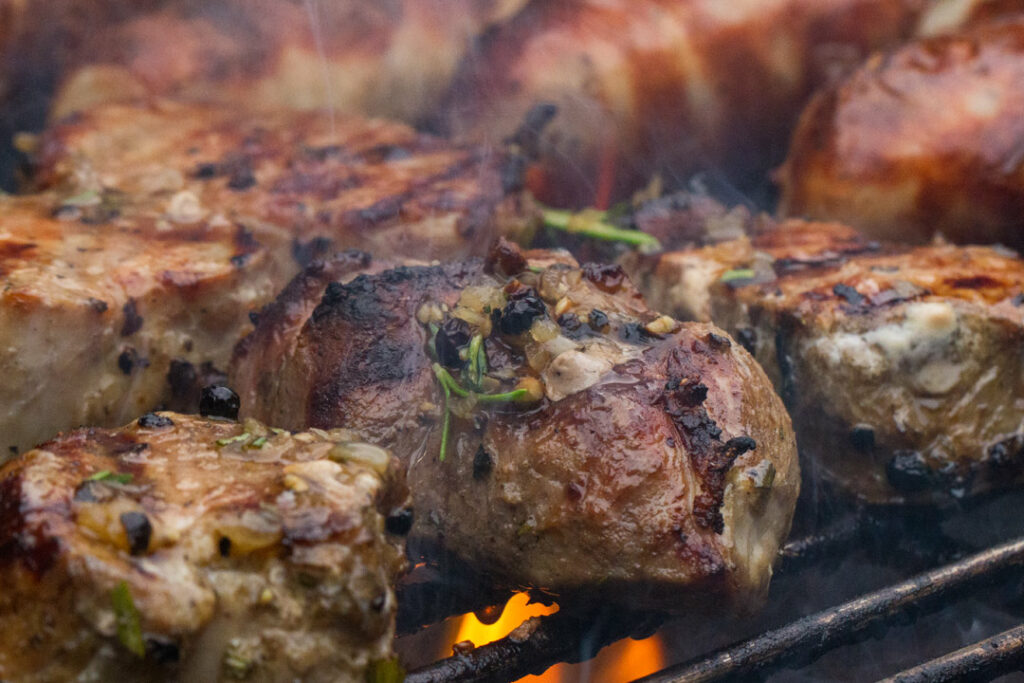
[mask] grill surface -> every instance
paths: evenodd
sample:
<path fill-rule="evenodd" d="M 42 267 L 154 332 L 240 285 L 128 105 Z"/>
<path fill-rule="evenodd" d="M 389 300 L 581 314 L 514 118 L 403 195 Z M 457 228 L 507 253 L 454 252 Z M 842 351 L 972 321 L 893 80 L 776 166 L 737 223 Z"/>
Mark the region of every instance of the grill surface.
<path fill-rule="evenodd" d="M 915 576 L 869 592 L 724 647 L 703 648 L 705 653 L 645 678 L 645 682 L 744 680 L 768 677 L 790 680 L 814 679 L 820 672 L 804 675 L 786 670 L 807 665 L 839 647 L 883 635 L 889 627 L 911 624 L 925 615 L 942 610 L 958 601 L 973 601 L 1012 620 L 1019 587 L 1014 582 L 1024 561 L 1024 530 L 1011 513 L 1019 508 L 1024 494 L 993 497 L 964 509 L 885 510 L 801 511 L 805 531 L 782 549 L 778 571 L 780 578 L 800 584 L 809 572 L 830 573 L 832 566 L 859 552 L 866 555 L 874 565 L 885 565 L 905 576 L 921 571 Z M 647 637 L 667 619 L 662 614 L 611 614 L 606 610 L 587 613 L 567 610 L 531 620 L 502 640 L 448 657 L 409 674 L 410 683 L 450 681 L 506 681 L 542 672 L 555 663 L 583 661 L 611 642 L 627 637 Z M 1024 666 L 1024 626 L 1018 626 L 960 649 L 955 648 L 978 638 L 965 633 L 949 653 L 892 676 L 894 681 L 988 680 Z M 443 588 L 468 610 L 449 604 L 446 610 L 435 609 L 443 601 L 435 597 L 433 607 L 419 610 L 405 608 L 405 632 L 416 630 L 410 625 L 504 601 L 506 594 L 482 591 L 473 579 L 458 579 Z M 426 583 L 407 595 L 436 593 L 440 586 Z M 873 649 L 899 640 L 899 633 L 879 642 L 854 646 Z M 707 622 L 692 622 L 679 632 L 717 628 Z M 958 628 L 941 614 L 936 615 L 945 630 Z M 937 652 L 908 653 L 922 662 Z M 878 676 L 869 672 L 853 673 L 855 681 Z M 795 615 L 807 613 L 796 606 Z"/>

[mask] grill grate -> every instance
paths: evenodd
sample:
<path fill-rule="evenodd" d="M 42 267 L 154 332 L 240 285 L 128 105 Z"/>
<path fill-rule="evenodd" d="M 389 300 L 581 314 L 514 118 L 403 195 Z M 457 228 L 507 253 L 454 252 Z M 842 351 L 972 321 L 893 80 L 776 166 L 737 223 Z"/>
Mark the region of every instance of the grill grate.
<path fill-rule="evenodd" d="M 807 567 L 842 555 L 849 549 L 873 546 L 889 560 L 899 551 L 899 567 L 939 567 L 772 630 L 674 666 L 643 679 L 646 683 L 748 679 L 787 666 L 801 666 L 837 647 L 862 640 L 895 623 L 906 623 L 986 584 L 997 584 L 1024 564 L 1024 536 L 981 551 L 950 539 L 939 530 L 939 512 L 928 510 L 924 519 L 906 511 L 858 510 L 845 514 L 822 532 L 789 541 L 780 552 L 779 574 L 798 575 Z M 665 617 L 657 614 L 605 610 L 587 613 L 566 609 L 550 616 L 530 619 L 508 636 L 493 643 L 455 654 L 408 674 L 409 683 L 439 683 L 443 681 L 509 681 L 530 674 L 539 674 L 556 663 L 585 661 L 605 646 L 625 637 L 646 637 L 656 630 Z M 1024 662 L 1024 625 L 895 675 L 892 681 L 985 680 L 1019 668 Z M 501 603 L 510 594 L 482 588 L 487 583 L 476 577 L 455 580 L 453 591 L 465 600 L 458 608 L 449 605 L 446 610 L 406 611 L 405 633 L 415 629 L 409 625 L 469 611 L 460 607 Z M 416 587 L 424 596 L 439 589 L 429 583 Z"/>

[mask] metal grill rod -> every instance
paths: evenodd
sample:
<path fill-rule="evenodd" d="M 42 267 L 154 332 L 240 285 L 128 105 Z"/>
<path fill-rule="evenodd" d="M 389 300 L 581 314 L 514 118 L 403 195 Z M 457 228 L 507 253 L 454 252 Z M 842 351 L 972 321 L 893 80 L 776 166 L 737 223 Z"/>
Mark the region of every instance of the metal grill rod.
<path fill-rule="evenodd" d="M 1004 674 L 1020 669 L 1024 664 L 1024 624 L 989 638 L 884 679 L 879 683 L 941 683 L 947 681 L 987 681 Z"/>
<path fill-rule="evenodd" d="M 825 652 L 862 634 L 871 626 L 886 623 L 910 611 L 924 611 L 936 603 L 980 582 L 995 579 L 1006 570 L 1024 564 L 1024 537 L 995 547 L 962 560 L 918 575 L 908 580 L 855 599 L 837 607 L 825 610 L 749 640 L 720 650 L 704 658 L 691 660 L 643 679 L 644 683 L 672 683 L 714 681 L 745 676 L 769 666 L 776 666 L 795 661 L 811 661 Z"/>

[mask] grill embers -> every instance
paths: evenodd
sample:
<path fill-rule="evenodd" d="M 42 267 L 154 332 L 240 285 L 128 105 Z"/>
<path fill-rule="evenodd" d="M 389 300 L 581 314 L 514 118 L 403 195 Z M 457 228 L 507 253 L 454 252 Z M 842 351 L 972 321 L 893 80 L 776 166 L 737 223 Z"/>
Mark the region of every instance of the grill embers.
<path fill-rule="evenodd" d="M 769 678 L 782 673 L 814 680 L 840 675 L 857 680 L 881 679 L 902 681 L 988 680 L 1024 667 L 1024 626 L 1018 626 L 1023 602 L 1018 575 L 1024 563 L 1024 524 L 1014 522 L 1011 512 L 1024 494 L 1012 494 L 979 502 L 969 510 L 914 511 L 868 508 L 844 509 L 823 515 L 802 510 L 798 522 L 811 529 L 795 534 L 782 550 L 767 612 L 754 619 L 713 620 L 673 619 L 664 614 L 566 607 L 552 615 L 532 618 L 503 639 L 475 648 L 460 643 L 452 655 L 410 672 L 409 683 L 480 680 L 513 680 L 529 674 L 540 674 L 557 663 L 585 661 L 609 644 L 624 638 L 646 638 L 657 630 L 674 664 L 641 680 L 658 683 Z M 399 633 L 415 632 L 419 623 L 438 621 L 451 614 L 505 601 L 509 595 L 486 590 L 466 576 L 447 574 L 444 581 L 408 584 L 400 593 Z M 576 681 L 578 672 L 564 668 L 549 680 Z"/>

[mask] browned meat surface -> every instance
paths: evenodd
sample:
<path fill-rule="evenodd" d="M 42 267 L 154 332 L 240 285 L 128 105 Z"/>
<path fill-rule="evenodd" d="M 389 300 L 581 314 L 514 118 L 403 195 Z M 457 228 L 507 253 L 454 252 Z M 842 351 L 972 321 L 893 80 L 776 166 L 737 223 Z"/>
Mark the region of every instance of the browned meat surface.
<path fill-rule="evenodd" d="M 495 232 L 518 232 L 529 223 L 527 206 L 519 194 L 504 194 L 500 154 L 453 147 L 397 124 L 350 118 L 328 119 L 311 114 L 244 115 L 217 109 L 160 103 L 144 106 L 113 106 L 85 114 L 51 130 L 40 142 L 36 183 L 47 190 L 39 195 L 0 198 L 0 367 L 6 382 L 0 398 L 0 446 L 25 449 L 58 431 L 82 424 L 117 425 L 170 398 L 170 388 L 186 391 L 204 361 L 224 368 L 234 344 L 249 328 L 249 313 L 266 303 L 313 255 L 334 247 L 357 246 L 423 258 L 478 253 Z"/>
<path fill-rule="evenodd" d="M 790 421 L 764 373 L 740 346 L 710 324 L 684 325 L 650 311 L 617 266 L 578 266 L 562 252 L 521 252 L 503 242 L 486 262 L 466 261 L 434 266 L 402 266 L 345 280 L 349 260 L 310 267 L 262 316 L 255 332 L 238 347 L 230 375 L 247 412 L 285 426 L 345 427 L 392 450 L 407 466 L 416 512 L 413 535 L 419 548 L 439 544 L 501 581 L 564 593 L 582 589 L 620 601 L 666 608 L 730 597 L 749 608 L 763 597 L 779 545 L 787 533 L 800 481 Z"/>
<path fill-rule="evenodd" d="M 752 350 L 787 402 L 804 456 L 815 461 L 817 470 L 852 493 L 871 502 L 938 502 L 1020 482 L 1024 455 L 1024 376 L 1020 357 L 1024 332 L 1024 261 L 1002 249 L 940 245 L 911 248 L 873 242 L 849 228 L 836 224 L 793 221 L 782 223 L 776 230 L 711 246 L 672 252 L 634 266 L 638 283 L 654 305 L 685 319 L 714 320 Z"/>
<path fill-rule="evenodd" d="M 482 40 L 481 49 L 467 58 L 450 93 L 443 118 L 445 127 L 458 135 L 499 141 L 517 129 L 526 112 L 539 103 L 557 104 L 560 113 L 542 135 L 539 145 L 547 180 L 540 178 L 533 189 L 550 202 L 588 204 L 598 197 L 629 195 L 658 171 L 677 183 L 695 172 L 711 169 L 748 182 L 778 161 L 801 105 L 814 88 L 836 73 L 856 64 L 871 50 L 911 35 L 926 3 L 915 0 L 691 0 L 583 0 L 571 2 L 535 2 Z"/>
<path fill-rule="evenodd" d="M 975 243 L 999 242 L 1016 247 L 1024 246 L 1024 116 L 1024 16 L 985 26 L 965 33 L 914 42 L 892 52 L 874 57 L 840 84 L 816 96 L 802 116 L 780 178 L 783 191 L 782 214 L 845 222 L 878 237 L 924 243 L 937 233 L 956 242 Z"/>
<path fill-rule="evenodd" d="M 85 35 L 60 75 L 53 110 L 57 117 L 102 102 L 120 101 L 141 95 L 173 96 L 180 99 L 229 102 L 249 107 L 317 109 L 331 107 L 343 112 L 395 117 L 411 121 L 432 111 L 474 37 L 489 24 L 517 10 L 524 0 L 331 0 L 220 0 L 199 3 L 167 2 L 164 7 L 121 22 L 112 22 L 90 35 Z"/>
<path fill-rule="evenodd" d="M 148 104 L 107 106 L 77 114 L 45 132 L 35 158 L 35 186 L 57 187 L 66 192 L 112 190 L 149 200 L 158 197 L 182 217 L 248 223 L 261 222 L 300 241 L 326 236 L 335 248 L 353 247 L 413 258 L 454 258 L 481 253 L 497 233 L 523 239 L 533 219 L 526 196 L 518 192 L 517 166 L 500 149 L 454 146 L 396 123 L 316 112 L 253 113 L 240 108 L 183 105 L 160 100 Z"/>
<path fill-rule="evenodd" d="M 6 464 L 0 474 L 0 572 L 5 587 L 0 600 L 0 677 L 20 681 L 114 680 L 363 681 L 375 663 L 390 659 L 396 606 L 393 585 L 405 565 L 402 538 L 386 531 L 407 517 L 408 496 L 398 465 L 385 450 L 357 442 L 345 431 L 290 434 L 247 420 L 244 424 L 164 412 L 150 415 L 117 430 L 89 429 L 65 434 Z"/>

